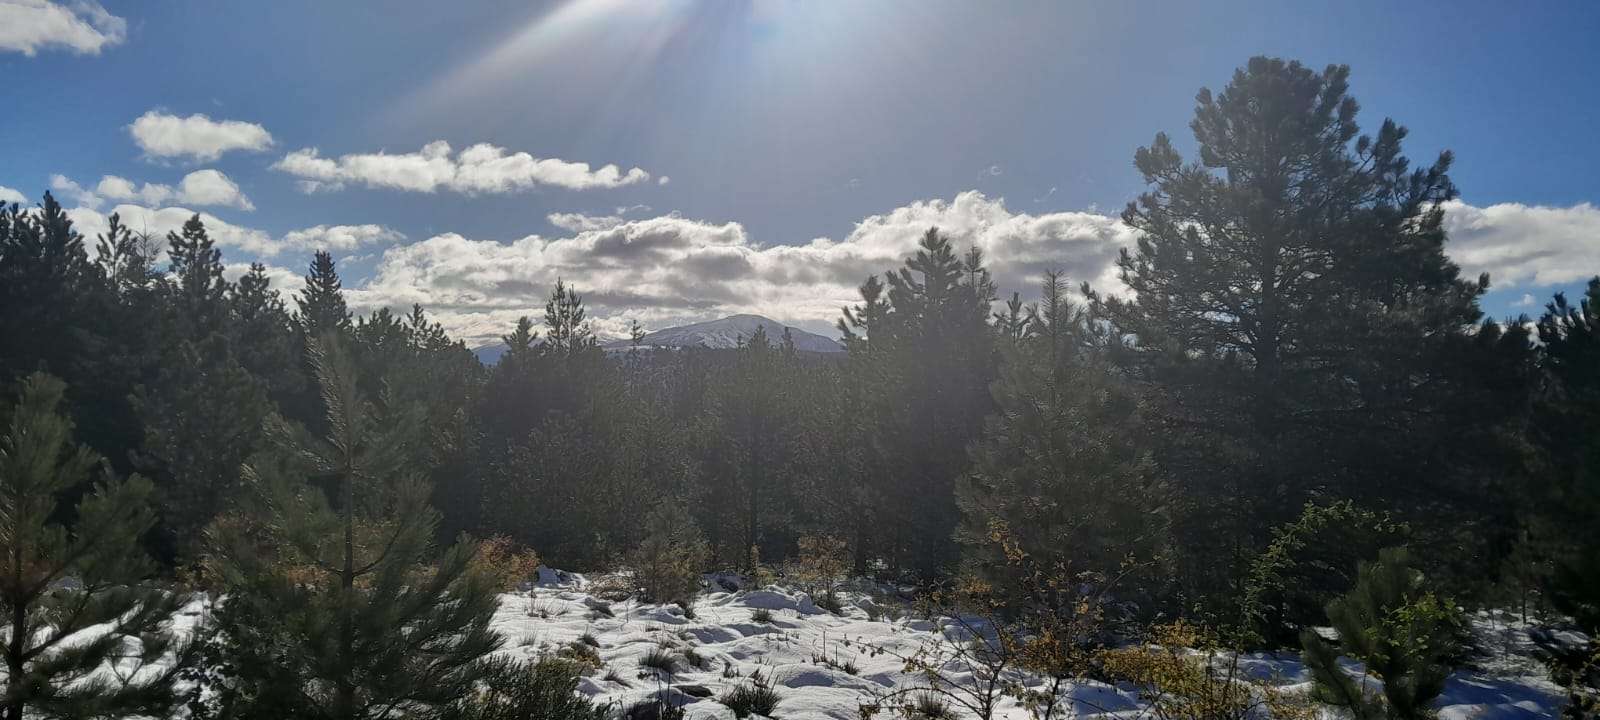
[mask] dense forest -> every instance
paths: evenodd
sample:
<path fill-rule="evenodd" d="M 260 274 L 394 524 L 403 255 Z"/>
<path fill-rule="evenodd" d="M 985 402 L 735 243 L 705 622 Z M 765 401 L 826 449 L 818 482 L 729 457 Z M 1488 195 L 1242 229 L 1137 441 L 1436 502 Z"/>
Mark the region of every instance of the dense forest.
<path fill-rule="evenodd" d="M 300 289 L 276 291 L 260 265 L 233 281 L 199 217 L 163 239 L 118 224 L 96 238 L 81 237 L 55 199 L 0 211 L 0 494 L 0 606 L 8 611 L 6 719 L 159 714 L 182 703 L 193 717 L 461 717 L 475 682 L 511 671 L 479 661 L 498 642 L 486 625 L 498 587 L 488 569 L 527 561 L 579 572 L 686 564 L 692 573 L 815 566 L 820 547 L 840 555 L 840 571 L 969 598 L 978 582 L 1005 617 L 1057 617 L 1085 595 L 1115 595 L 1093 637 L 1183 620 L 1240 649 L 1322 649 L 1310 626 L 1363 627 L 1348 593 L 1365 587 L 1378 615 L 1402 611 L 1411 644 L 1459 607 L 1565 613 L 1593 634 L 1600 619 L 1600 278 L 1577 300 L 1555 295 L 1539 318 L 1486 318 L 1477 306 L 1491 279 L 1463 277 L 1447 256 L 1443 203 L 1458 197 L 1448 152 L 1415 167 L 1402 152 L 1407 128 L 1389 119 L 1363 135 L 1345 69 L 1254 58 L 1219 91 L 1197 94 L 1190 158 L 1164 133 L 1133 154 L 1147 189 L 1121 213 L 1139 239 L 1117 259 L 1122 288 L 1047 273 L 1037 288 L 996 288 L 981 256 L 931 228 L 901 268 L 863 268 L 859 302 L 841 311 L 842 360 L 810 358 L 785 338 L 749 337 L 737 350 L 603 350 L 586 317 L 580 277 L 552 287 L 547 306 L 506 329 L 504 357 L 487 367 L 421 308 L 356 315 L 347 307 L 333 255 L 316 252 Z M 117 651 L 119 637 L 144 637 L 142 655 L 175 654 L 181 660 L 122 684 L 73 684 Z M 227 596 L 208 639 L 181 645 L 164 633 L 179 589 Z M 683 601 L 697 590 L 663 577 L 640 580 L 655 601 Z M 1395 676 L 1445 658 L 1392 652 Z M 106 623 L 105 640 L 57 647 L 71 633 Z M 203 696 L 181 692 L 185 678 L 228 689 Z M 1338 680 L 1319 677 L 1321 699 L 1337 703 Z M 1388 717 L 1406 717 L 1401 698 L 1388 699 Z"/>

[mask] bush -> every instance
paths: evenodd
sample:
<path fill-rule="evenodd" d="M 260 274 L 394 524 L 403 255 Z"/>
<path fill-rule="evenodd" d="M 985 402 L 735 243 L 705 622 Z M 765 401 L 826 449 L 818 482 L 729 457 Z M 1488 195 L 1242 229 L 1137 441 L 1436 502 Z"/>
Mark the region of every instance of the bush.
<path fill-rule="evenodd" d="M 646 522 L 646 537 L 631 554 L 629 560 L 637 584 L 648 601 L 662 604 L 677 603 L 687 606 L 700 589 L 701 574 L 710 557 L 707 544 L 686 508 L 679 502 L 665 501 L 651 512 Z"/>
<path fill-rule="evenodd" d="M 755 715 L 771 718 L 782 696 L 757 674 L 752 676 L 751 683 L 736 686 L 719 698 L 719 702 L 732 710 L 737 718 L 745 718 Z"/>
<path fill-rule="evenodd" d="M 807 535 L 798 540 L 798 555 L 790 569 L 790 575 L 811 595 L 818 606 L 837 614 L 841 608 L 836 593 L 837 582 L 847 572 L 850 563 L 849 546 L 843 539 L 831 536 Z"/>
<path fill-rule="evenodd" d="M 1425 590 L 1424 576 L 1414 569 L 1408 552 L 1401 547 L 1382 550 L 1376 562 L 1361 564 L 1356 583 L 1348 594 L 1328 604 L 1327 614 L 1339 636 L 1343 653 L 1364 663 L 1366 672 L 1384 681 L 1381 698 L 1365 694 L 1364 685 L 1351 678 L 1337 662 L 1338 650 L 1309 629 L 1302 634 L 1304 661 L 1314 680 L 1313 695 L 1317 700 L 1345 708 L 1359 718 L 1419 719 L 1432 717 L 1431 703 L 1442 691 L 1460 647 L 1457 640 L 1465 624 L 1453 604 Z"/>
<path fill-rule="evenodd" d="M 1265 551 L 1252 561 L 1245 589 L 1244 605 L 1246 641 L 1280 647 L 1294 644 L 1302 628 L 1323 624 L 1325 606 L 1352 587 L 1360 562 L 1376 558 L 1380 549 L 1396 544 L 1408 533 L 1407 527 L 1382 513 L 1366 510 L 1346 500 L 1324 505 L 1307 504 L 1296 521 L 1274 529 L 1274 539 Z"/>
<path fill-rule="evenodd" d="M 473 569 L 493 579 L 494 584 L 502 593 L 518 590 L 521 584 L 536 576 L 540 565 L 540 558 L 536 552 L 521 546 L 509 537 L 501 535 L 489 538 L 478 543 L 477 552 L 472 561 Z"/>
<path fill-rule="evenodd" d="M 1099 662 L 1111 680 L 1131 682 L 1149 702 L 1151 715 L 1160 720 L 1247 720 L 1265 715 L 1281 720 L 1309 719 L 1316 717 L 1314 710 L 1301 700 L 1261 680 L 1250 677 L 1239 663 L 1239 653 L 1222 648 L 1215 633 L 1181 620 L 1152 628 L 1148 644 L 1102 651 Z"/>
<path fill-rule="evenodd" d="M 604 667 L 604 663 L 594 646 L 589 645 L 581 640 L 576 640 L 564 646 L 556 653 L 557 657 L 570 661 L 578 665 L 585 671 L 597 670 Z"/>
<path fill-rule="evenodd" d="M 764 624 L 768 624 L 772 622 L 773 618 L 770 610 L 766 608 L 756 608 L 752 613 L 751 618 L 753 622 Z"/>
<path fill-rule="evenodd" d="M 677 655 L 669 648 L 658 646 L 641 656 L 638 662 L 640 667 L 653 669 L 665 675 L 670 676 L 674 674 L 677 668 Z"/>
<path fill-rule="evenodd" d="M 497 657 L 484 663 L 484 686 L 479 691 L 449 707 L 441 716 L 442 720 L 609 720 L 608 708 L 596 705 L 589 699 L 576 692 L 581 670 L 575 663 L 550 657 L 530 664 Z"/>

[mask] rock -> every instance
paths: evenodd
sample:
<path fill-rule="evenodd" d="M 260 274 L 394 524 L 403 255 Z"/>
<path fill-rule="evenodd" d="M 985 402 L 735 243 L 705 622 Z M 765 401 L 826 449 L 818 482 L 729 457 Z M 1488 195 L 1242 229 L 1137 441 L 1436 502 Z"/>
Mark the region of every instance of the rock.
<path fill-rule="evenodd" d="M 676 687 L 677 690 L 689 696 L 699 698 L 710 698 L 714 693 L 706 686 L 697 684 L 689 684 L 687 685 L 680 685 Z"/>

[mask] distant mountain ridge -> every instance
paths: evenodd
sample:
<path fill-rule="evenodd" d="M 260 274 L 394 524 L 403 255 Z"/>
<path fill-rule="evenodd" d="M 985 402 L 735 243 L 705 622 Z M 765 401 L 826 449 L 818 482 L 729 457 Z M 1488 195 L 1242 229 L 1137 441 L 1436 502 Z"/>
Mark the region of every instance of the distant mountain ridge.
<path fill-rule="evenodd" d="M 640 342 L 642 348 L 693 348 L 700 347 L 716 350 L 733 349 L 752 338 L 758 329 L 765 329 L 769 344 L 775 346 L 781 344 L 784 330 L 788 329 L 798 351 L 812 353 L 841 353 L 845 348 L 834 339 L 780 323 L 762 316 L 751 314 L 739 314 L 720 319 L 657 330 L 644 335 Z M 496 364 L 507 348 L 502 342 L 473 349 L 474 354 L 485 364 Z M 602 343 L 601 347 L 609 352 L 625 351 L 633 346 L 631 340 L 623 339 Z"/>
<path fill-rule="evenodd" d="M 843 346 L 833 339 L 779 323 L 763 316 L 748 314 L 739 314 L 715 320 L 658 330 L 645 334 L 639 343 L 642 347 L 732 349 L 755 336 L 758 329 L 764 329 L 769 343 L 775 346 L 781 344 L 784 330 L 790 331 L 797 350 L 805 352 L 829 353 L 844 352 Z M 602 346 L 611 350 L 625 350 L 631 346 L 631 341 L 625 339 L 607 343 Z"/>

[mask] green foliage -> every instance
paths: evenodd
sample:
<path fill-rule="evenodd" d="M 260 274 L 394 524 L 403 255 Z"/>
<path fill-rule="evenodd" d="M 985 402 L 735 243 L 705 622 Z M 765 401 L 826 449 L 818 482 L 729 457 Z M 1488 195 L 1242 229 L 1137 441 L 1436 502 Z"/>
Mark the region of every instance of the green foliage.
<path fill-rule="evenodd" d="M 478 672 L 482 677 L 481 686 L 469 692 L 439 715 L 440 720 L 608 720 L 610 714 L 607 706 L 598 706 L 576 691 L 582 670 L 576 663 L 546 657 L 529 664 L 501 657 L 485 661 Z"/>
<path fill-rule="evenodd" d="M 1009 563 L 989 536 L 996 522 L 1009 528 L 1009 540 L 1044 564 L 1069 562 L 1080 570 L 1117 575 L 1130 555 L 1149 563 L 1164 550 L 1166 498 L 1153 462 L 1141 401 L 1133 389 L 1105 363 L 1086 315 L 1067 298 L 1066 284 L 1058 274 L 1049 272 L 1042 286 L 1043 301 L 1029 310 L 1023 332 L 1006 345 L 1000 376 L 992 388 L 998 410 L 986 423 L 983 435 L 972 450 L 973 468 L 956 483 L 957 498 L 964 515 L 958 534 L 973 568 L 998 582 L 1015 580 L 1006 576 Z"/>
<path fill-rule="evenodd" d="M 407 445 L 418 441 L 414 408 L 368 401 L 359 391 L 359 378 L 337 335 L 311 343 L 311 359 L 326 407 L 327 437 L 316 438 L 277 419 L 270 428 L 275 450 L 253 460 L 245 469 L 245 481 L 258 496 L 250 514 L 220 522 L 214 529 L 217 569 L 227 597 L 216 614 L 218 632 L 209 647 L 208 664 L 219 690 L 200 707 L 221 717 L 389 718 L 404 709 L 407 717 L 434 717 L 468 692 L 479 677 L 479 660 L 501 642 L 487 627 L 496 603 L 492 578 L 471 570 L 474 545 L 463 541 L 435 557 L 432 543 L 437 514 L 426 505 L 427 486 L 410 467 Z"/>
<path fill-rule="evenodd" d="M 1427 589 L 1424 577 L 1414 569 L 1408 553 L 1400 547 L 1383 550 L 1375 562 L 1362 562 L 1352 591 L 1328 604 L 1327 614 L 1340 639 L 1339 651 L 1311 630 L 1302 632 L 1305 662 L 1315 681 L 1314 695 L 1319 701 L 1342 707 L 1362 718 L 1416 719 L 1432 717 L 1431 702 L 1440 694 L 1459 650 L 1457 640 L 1465 624 L 1454 606 Z M 1336 661 L 1340 651 L 1364 664 L 1366 673 L 1383 682 L 1382 696 L 1368 694 L 1364 683 L 1351 678 Z"/>
<path fill-rule="evenodd" d="M 718 698 L 719 702 L 732 710 L 736 717 L 741 719 L 755 716 L 774 718 L 774 714 L 782 699 L 780 694 L 765 680 L 758 674 L 752 676 L 750 682 L 737 685 Z"/>
<path fill-rule="evenodd" d="M 688 604 L 701 589 L 701 574 L 705 571 L 709 556 L 706 544 L 698 528 L 682 504 L 672 500 L 662 500 L 645 519 L 645 538 L 629 555 L 628 563 L 637 584 L 647 601 L 663 604 L 675 603 Z"/>
<path fill-rule="evenodd" d="M 105 718 L 165 714 L 175 705 L 174 680 L 188 657 L 170 633 L 170 621 L 180 602 L 177 595 L 149 584 L 155 566 L 140 548 L 139 538 L 156 522 L 150 506 L 151 484 L 137 475 L 121 481 L 107 474 L 75 507 L 76 525 L 70 529 L 56 522 L 58 497 L 87 483 L 101 461 L 92 451 L 72 443 L 72 424 L 59 411 L 65 384 L 41 373 L 25 378 L 0 444 L 0 544 L 7 558 L 0 573 L 0 621 L 4 626 L 5 681 L 0 705 L 8 718 Z M 104 663 L 124 663 L 125 674 L 113 675 L 103 672 Z"/>
<path fill-rule="evenodd" d="M 1296 521 L 1273 530 L 1274 538 L 1265 551 L 1252 561 L 1244 592 L 1243 613 L 1249 642 L 1283 645 L 1296 641 L 1302 628 L 1323 623 L 1325 606 L 1351 588 L 1360 562 L 1375 559 L 1381 549 L 1402 542 L 1408 529 L 1387 514 L 1362 509 L 1350 501 L 1338 501 L 1325 505 L 1308 503 Z"/>

